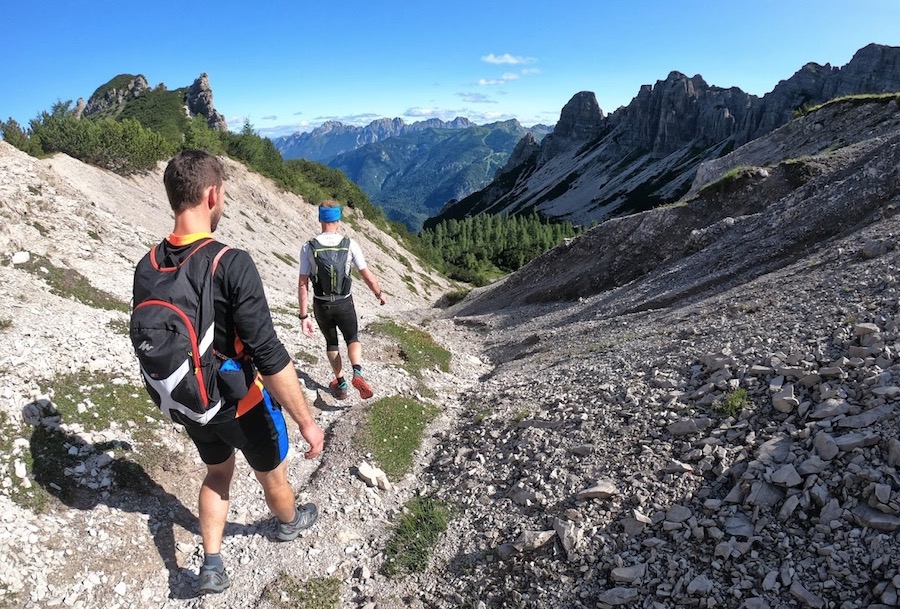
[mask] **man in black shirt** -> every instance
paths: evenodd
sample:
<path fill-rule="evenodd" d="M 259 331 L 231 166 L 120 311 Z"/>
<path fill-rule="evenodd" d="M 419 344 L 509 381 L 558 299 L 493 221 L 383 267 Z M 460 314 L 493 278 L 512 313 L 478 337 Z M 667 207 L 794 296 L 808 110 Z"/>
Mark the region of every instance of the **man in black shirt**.
<path fill-rule="evenodd" d="M 253 470 L 263 489 L 267 505 L 277 518 L 276 538 L 285 541 L 293 539 L 315 522 L 318 512 L 314 503 L 296 506 L 296 497 L 287 479 L 285 459 L 290 441 L 281 408 L 296 422 L 309 449 L 304 456 L 311 460 L 323 450 L 324 434 L 310 412 L 290 356 L 276 335 L 258 271 L 248 253 L 237 249 L 228 249 L 221 256 L 215 269 L 212 282 L 215 311 L 214 349 L 245 374 L 248 391 L 242 399 L 226 403 L 207 425 L 185 427 L 208 469 L 199 493 L 199 519 L 205 557 L 199 576 L 200 594 L 221 592 L 231 586 L 220 553 L 229 504 L 229 492 L 235 468 L 235 449 L 240 450 Z M 168 198 L 175 215 L 175 226 L 171 234 L 147 255 L 157 269 L 178 267 L 211 238 L 225 207 L 224 167 L 216 157 L 200 151 L 183 151 L 171 159 L 165 171 L 164 182 Z M 146 290 L 135 281 L 135 303 L 141 302 Z"/>

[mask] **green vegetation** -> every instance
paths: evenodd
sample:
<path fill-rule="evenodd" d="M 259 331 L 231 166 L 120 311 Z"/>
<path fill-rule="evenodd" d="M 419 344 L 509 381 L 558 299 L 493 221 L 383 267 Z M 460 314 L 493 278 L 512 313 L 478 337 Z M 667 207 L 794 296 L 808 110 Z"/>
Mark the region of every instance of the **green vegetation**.
<path fill-rule="evenodd" d="M 0 318 L 0 330 L 3 330 L 8 328 L 12 326 L 12 320 L 7 318 Z"/>
<path fill-rule="evenodd" d="M 311 366 L 315 365 L 319 362 L 319 358 L 311 354 L 304 351 L 298 351 L 294 357 L 295 361 L 298 362 L 307 364 Z"/>
<path fill-rule="evenodd" d="M 485 285 L 492 280 L 515 270 L 560 243 L 563 239 L 579 235 L 583 231 L 569 223 L 549 223 L 536 214 L 509 217 L 497 215 L 482 214 L 462 220 L 452 219 L 438 223 L 433 229 L 424 230 L 420 233 L 422 256 L 450 278 L 478 285 Z"/>
<path fill-rule="evenodd" d="M 130 332 L 130 323 L 129 319 L 115 318 L 107 322 L 107 326 L 114 332 L 121 335 L 129 336 Z"/>
<path fill-rule="evenodd" d="M 372 323 L 370 330 L 392 338 L 398 342 L 399 355 L 403 362 L 404 369 L 417 378 L 421 378 L 421 370 L 436 367 L 445 372 L 449 372 L 451 353 L 435 342 L 428 333 L 413 327 L 400 325 L 393 321 Z"/>
<path fill-rule="evenodd" d="M 29 261 L 19 267 L 33 274 L 47 282 L 50 287 L 52 293 L 65 298 L 72 298 L 86 305 L 96 308 L 120 311 L 130 313 L 130 308 L 129 304 L 102 290 L 93 287 L 85 276 L 73 269 L 69 269 L 56 266 L 45 257 L 37 255 L 32 255 Z"/>
<path fill-rule="evenodd" d="M 52 495 L 66 501 L 71 498 L 77 486 L 75 479 L 64 473 L 79 465 L 88 456 L 105 452 L 114 455 L 112 466 L 120 485 L 138 486 L 147 478 L 137 474 L 162 462 L 167 449 L 155 439 L 153 428 L 147 422 L 163 417 L 151 402 L 143 389 L 107 374 L 63 374 L 52 379 L 37 381 L 43 392 L 53 390 L 53 403 L 41 404 L 39 414 L 42 422 L 33 428 L 27 449 L 20 456 L 29 478 L 36 483 L 27 487 L 15 477 L 11 495 L 16 504 L 40 513 L 49 507 Z M 87 432 L 100 431 L 116 428 L 128 428 L 133 439 L 142 445 L 138 454 L 129 443 L 114 441 L 86 445 L 80 436 L 73 436 L 55 423 L 78 424 Z M 3 418 L 2 454 L 13 454 L 7 445 L 15 435 Z M 125 456 L 135 457 L 135 461 L 127 460 Z M 74 445 L 80 447 L 76 452 L 71 450 Z"/>
<path fill-rule="evenodd" d="M 744 410 L 752 404 L 745 388 L 739 388 L 727 393 L 716 405 L 716 411 L 721 413 L 727 416 L 736 417 Z"/>
<path fill-rule="evenodd" d="M 435 406 L 420 403 L 408 398 L 394 395 L 376 401 L 369 406 L 366 429 L 364 433 L 363 442 L 372 453 L 375 461 L 390 479 L 399 479 L 411 470 L 413 462 L 413 453 L 420 447 L 422 434 L 425 427 L 439 412 Z"/>
<path fill-rule="evenodd" d="M 305 582 L 301 581 L 289 574 L 282 572 L 263 591 L 262 599 L 268 602 L 271 606 L 286 609 L 336 609 L 340 606 L 341 594 L 341 581 L 333 577 L 325 577 L 311 578 Z"/>
<path fill-rule="evenodd" d="M 426 571 L 431 550 L 437 543 L 442 533 L 446 531 L 451 515 L 449 508 L 435 498 L 415 497 L 404 506 L 402 515 L 385 549 L 385 561 L 383 567 L 384 575 L 394 576 Z"/>
<path fill-rule="evenodd" d="M 43 390 L 53 390 L 53 401 L 59 414 L 67 423 L 79 423 L 87 429 L 101 431 L 109 428 L 114 425 L 126 425 L 130 422 L 145 426 L 147 417 L 161 421 L 163 416 L 142 387 L 138 387 L 106 373 L 93 374 L 79 373 L 72 373 L 38 382 Z"/>
<path fill-rule="evenodd" d="M 174 91 L 156 90 L 148 91 L 137 97 L 125 105 L 119 117 L 121 120 L 134 119 L 144 127 L 158 134 L 175 147 L 181 144 L 188 126 L 188 119 L 184 110 L 184 100 L 185 88 Z"/>
<path fill-rule="evenodd" d="M 890 92 L 892 93 L 868 94 L 861 94 L 849 95 L 835 98 L 820 104 L 813 105 L 805 104 L 793 111 L 793 118 L 798 118 L 817 111 L 827 106 L 846 103 L 855 104 L 859 104 L 877 102 L 886 103 L 895 100 L 900 100 L 900 92 Z"/>
<path fill-rule="evenodd" d="M 741 165 L 733 168 L 728 171 L 718 179 L 704 185 L 700 190 L 700 193 L 714 188 L 720 191 L 727 186 L 737 181 L 737 180 L 756 168 L 746 165 Z"/>
<path fill-rule="evenodd" d="M 139 95 L 120 108 L 105 115 L 79 119 L 70 111 L 71 101 L 54 103 L 50 112 L 41 112 L 25 130 L 13 119 L 0 123 L 0 133 L 8 143 L 35 157 L 43 157 L 56 152 L 62 152 L 87 163 L 123 174 L 149 170 L 181 149 L 201 149 L 217 155 L 226 154 L 276 182 L 281 188 L 302 196 L 313 205 L 327 199 L 335 199 L 362 213 L 365 217 L 385 230 L 391 230 L 380 208 L 374 206 L 362 190 L 340 171 L 312 161 L 294 160 L 285 162 L 271 141 L 258 135 L 249 122 L 245 122 L 240 134 L 210 129 L 204 116 L 186 117 L 183 110 L 185 89 L 169 91 L 158 88 Z M 127 85 L 134 77 L 121 74 L 98 89 L 98 93 Z"/>
<path fill-rule="evenodd" d="M 46 258 L 33 254 L 27 262 L 18 267 L 40 278 L 47 282 L 52 293 L 65 298 L 71 298 L 96 309 L 105 309 L 130 313 L 131 309 L 128 304 L 109 293 L 94 287 L 86 277 L 74 269 L 66 269 L 55 265 Z"/>
<path fill-rule="evenodd" d="M 289 254 L 283 254 L 272 251 L 273 255 L 282 262 L 283 262 L 289 266 L 298 266 L 298 261 Z"/>
<path fill-rule="evenodd" d="M 128 174 L 153 168 L 159 160 L 166 158 L 174 152 L 174 147 L 159 134 L 142 126 L 140 122 L 133 119 L 114 120 L 108 118 L 93 120 L 80 120 L 71 113 L 69 107 L 71 102 L 57 102 L 49 112 L 44 111 L 36 118 L 31 120 L 29 129 L 25 131 L 14 121 L 0 122 L 0 130 L 7 141 L 34 156 L 43 156 L 57 152 L 62 152 L 88 163 L 123 174 Z"/>

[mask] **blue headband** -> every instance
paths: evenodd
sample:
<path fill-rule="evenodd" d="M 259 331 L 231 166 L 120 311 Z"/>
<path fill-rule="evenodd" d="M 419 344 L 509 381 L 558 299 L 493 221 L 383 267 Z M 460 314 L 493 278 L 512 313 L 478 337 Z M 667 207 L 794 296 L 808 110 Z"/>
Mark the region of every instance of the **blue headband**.
<path fill-rule="evenodd" d="M 341 218 L 341 207 L 327 207 L 319 206 L 319 222 L 338 222 Z"/>

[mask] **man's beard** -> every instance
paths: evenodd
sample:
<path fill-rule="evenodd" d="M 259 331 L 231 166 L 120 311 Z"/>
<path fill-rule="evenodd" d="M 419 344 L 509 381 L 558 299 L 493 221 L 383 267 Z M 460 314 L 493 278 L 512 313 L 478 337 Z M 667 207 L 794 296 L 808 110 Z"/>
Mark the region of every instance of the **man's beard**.
<path fill-rule="evenodd" d="M 211 218 L 211 232 L 215 231 L 221 218 L 223 214 L 223 206 L 219 205 L 214 208 Z"/>

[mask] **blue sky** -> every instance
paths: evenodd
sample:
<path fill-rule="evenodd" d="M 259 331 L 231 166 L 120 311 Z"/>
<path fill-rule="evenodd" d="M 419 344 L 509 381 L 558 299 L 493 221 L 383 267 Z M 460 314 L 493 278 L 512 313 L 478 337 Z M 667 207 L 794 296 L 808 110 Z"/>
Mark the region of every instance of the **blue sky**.
<path fill-rule="evenodd" d="M 565 103 L 578 91 L 593 91 L 605 113 L 629 103 L 643 84 L 653 84 L 675 69 L 690 76 L 700 74 L 711 85 L 740 88 L 760 97 L 808 62 L 843 66 L 860 47 L 872 42 L 900 47 L 900 0 L 753 0 L 742 2 L 686 0 L 614 0 L 394 2 L 377 0 L 332 2 L 276 1 L 197 3 L 157 0 L 150 2 L 95 0 L 86 4 L 60 0 L 7 0 L 3 9 L 4 33 L 0 40 L 0 119 L 11 117 L 23 124 L 57 101 L 89 97 L 95 89 L 120 73 L 143 74 L 152 86 L 164 82 L 170 89 L 189 85 L 202 72 L 208 73 L 216 107 L 237 130 L 247 118 L 262 135 L 278 135 L 311 129 L 329 119 L 362 126 L 378 118 L 401 118 L 408 123 L 433 117 L 448 120 L 462 115 L 479 124 L 516 117 L 523 125 L 555 124 Z"/>

